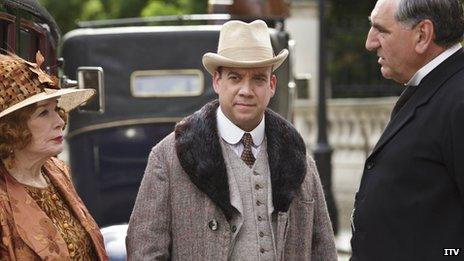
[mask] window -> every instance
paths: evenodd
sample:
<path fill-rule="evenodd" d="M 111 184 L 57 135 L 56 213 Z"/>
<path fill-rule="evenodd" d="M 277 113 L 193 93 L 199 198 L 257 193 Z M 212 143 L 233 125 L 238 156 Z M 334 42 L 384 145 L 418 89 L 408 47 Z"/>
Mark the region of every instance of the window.
<path fill-rule="evenodd" d="M 40 50 L 42 54 L 46 58 L 46 53 L 45 44 L 46 40 L 45 33 L 45 29 L 40 26 L 33 21 L 27 20 L 21 17 L 21 27 L 19 31 L 19 36 L 18 55 L 23 58 L 27 60 L 35 62 L 35 56 L 37 51 Z"/>
<path fill-rule="evenodd" d="M 7 34 L 8 30 L 7 22 L 2 20 L 0 20 L 0 47 L 2 50 L 6 50 L 7 42 Z"/>
<path fill-rule="evenodd" d="M 37 52 L 38 48 L 38 39 L 37 35 L 34 34 L 29 31 L 30 30 L 26 30 L 23 28 L 20 29 L 19 42 L 19 56 L 27 60 L 30 60 L 35 61 L 35 53 Z"/>
<path fill-rule="evenodd" d="M 0 43 L 1 53 L 4 53 L 4 50 L 13 51 L 14 53 L 15 43 L 15 16 L 5 13 L 0 13 Z"/>
<path fill-rule="evenodd" d="M 133 72 L 131 76 L 131 92 L 134 97 L 174 97 L 197 96 L 202 95 L 204 88 L 204 79 L 202 71 L 195 69 L 188 69 L 184 70 L 160 70 L 138 71 Z"/>

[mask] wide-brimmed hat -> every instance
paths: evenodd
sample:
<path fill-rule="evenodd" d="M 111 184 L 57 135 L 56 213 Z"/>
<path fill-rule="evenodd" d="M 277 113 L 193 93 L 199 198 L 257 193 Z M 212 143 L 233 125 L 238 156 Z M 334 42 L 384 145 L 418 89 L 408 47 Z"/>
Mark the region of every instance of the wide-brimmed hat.
<path fill-rule="evenodd" d="M 273 70 L 277 69 L 288 56 L 288 50 L 284 49 L 275 57 L 271 43 L 269 30 L 265 22 L 261 20 L 256 20 L 250 23 L 232 20 L 224 24 L 221 29 L 219 38 L 217 54 L 209 52 L 203 55 L 203 64 L 208 72 L 212 75 L 219 66 L 239 68 L 251 68 L 272 66 Z"/>
<path fill-rule="evenodd" d="M 37 51 L 36 58 L 36 63 L 29 62 L 13 54 L 4 55 L 0 53 L 0 118 L 17 110 L 37 102 L 53 98 L 59 98 L 58 106 L 67 112 L 73 109 L 88 100 L 95 94 L 95 90 L 91 89 L 80 89 L 70 88 L 60 89 L 57 78 L 49 75 L 39 68 L 45 58 Z"/>

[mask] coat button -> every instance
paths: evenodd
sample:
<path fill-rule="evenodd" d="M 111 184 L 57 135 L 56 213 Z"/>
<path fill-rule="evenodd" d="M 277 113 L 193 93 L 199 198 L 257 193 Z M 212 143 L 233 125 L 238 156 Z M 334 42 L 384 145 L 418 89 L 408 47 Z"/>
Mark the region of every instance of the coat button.
<path fill-rule="evenodd" d="M 264 237 L 264 233 L 263 232 L 259 232 L 259 236 L 262 237 Z"/>
<path fill-rule="evenodd" d="M 257 217 L 258 221 L 262 221 L 263 220 L 262 216 L 259 216 Z"/>
<path fill-rule="evenodd" d="M 257 206 L 261 206 L 262 204 L 262 202 L 258 200 L 257 199 L 256 204 Z"/>
<path fill-rule="evenodd" d="M 260 250 L 261 253 L 264 253 L 265 251 L 264 247 L 263 249 L 262 247 Z"/>
<path fill-rule="evenodd" d="M 216 219 L 211 219 L 213 220 L 209 221 L 208 225 L 211 230 L 214 231 L 218 230 L 218 221 L 217 223 Z"/>
<path fill-rule="evenodd" d="M 235 233 L 237 229 L 238 228 L 234 225 L 231 226 L 231 230 L 234 234 Z"/>
<path fill-rule="evenodd" d="M 258 184 L 256 184 L 255 187 L 256 190 L 258 190 L 262 187 Z"/>
<path fill-rule="evenodd" d="M 367 170 L 371 170 L 374 166 L 374 163 L 370 161 L 368 163 L 367 161 L 366 168 Z"/>

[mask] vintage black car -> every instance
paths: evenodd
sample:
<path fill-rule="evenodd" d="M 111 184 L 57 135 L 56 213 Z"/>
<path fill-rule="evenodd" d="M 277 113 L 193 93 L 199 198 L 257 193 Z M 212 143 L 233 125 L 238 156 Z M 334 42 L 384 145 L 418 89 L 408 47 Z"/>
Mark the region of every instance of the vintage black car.
<path fill-rule="evenodd" d="M 76 187 L 83 200 L 100 226 L 105 226 L 128 222 L 144 171 L 150 149 L 172 131 L 176 122 L 200 108 L 206 103 L 217 97 L 211 86 L 211 77 L 203 67 L 201 62 L 203 54 L 209 51 L 216 52 L 220 25 L 154 25 L 114 26 L 123 22 L 115 20 L 105 24 L 104 28 L 97 28 L 101 23 L 86 23 L 86 27 L 69 32 L 63 38 L 62 55 L 66 61 L 64 73 L 72 78 L 76 78 L 76 69 L 81 66 L 100 67 L 104 72 L 103 88 L 100 92 L 101 110 L 96 106 L 92 109 L 81 108 L 70 115 L 68 139 L 70 163 Z M 289 89 L 289 83 L 291 79 L 291 68 L 288 61 L 276 71 L 278 79 L 277 92 L 271 103 L 271 107 L 285 117 L 291 117 L 291 95 Z M 289 35 L 283 30 L 271 29 L 272 43 L 276 52 L 288 47 Z"/>

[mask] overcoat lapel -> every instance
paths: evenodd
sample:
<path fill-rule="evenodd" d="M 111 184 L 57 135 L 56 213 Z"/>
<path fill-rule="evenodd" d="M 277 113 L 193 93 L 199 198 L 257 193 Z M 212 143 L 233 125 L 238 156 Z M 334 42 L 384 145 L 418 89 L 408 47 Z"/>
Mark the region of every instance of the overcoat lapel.
<path fill-rule="evenodd" d="M 457 72 L 464 67 L 460 61 L 464 58 L 464 54 L 463 49 L 460 49 L 428 74 L 421 82 L 417 90 L 406 104 L 399 110 L 397 114 L 389 123 L 371 153 L 369 159 L 373 156 L 395 136 L 414 116 L 417 109 L 418 108 L 426 104 L 437 91 L 442 87 L 445 82 Z"/>
<path fill-rule="evenodd" d="M 230 192 L 228 182 L 226 166 L 223 157 L 216 125 L 216 116 L 214 112 L 218 105 L 210 103 L 192 115 L 184 119 L 175 126 L 175 142 L 176 152 L 183 170 L 187 173 L 192 183 L 196 185 L 200 191 L 202 191 L 222 210 L 226 218 L 230 220 L 236 211 L 230 202 Z"/>
<path fill-rule="evenodd" d="M 220 103 L 216 100 L 207 104 L 200 110 L 178 123 L 175 128 L 176 151 L 180 164 L 192 182 L 202 191 L 221 209 L 225 216 L 229 221 L 237 210 L 231 205 L 227 171 L 223 156 L 216 124 L 216 110 Z M 267 144 L 268 159 L 271 177 L 272 198 L 275 211 L 287 212 L 291 203 L 302 183 L 306 174 L 307 163 L 306 158 L 306 149 L 303 140 L 294 127 L 281 117 L 268 108 L 265 112 L 265 129 Z"/>
<path fill-rule="evenodd" d="M 21 238 L 42 260 L 69 260 L 69 256 L 67 246 L 65 242 L 54 226 L 52 222 L 29 195 L 20 183 L 10 176 L 3 166 L 1 167 L 2 175 L 5 179 L 7 194 L 8 195 L 12 213 L 18 233 Z"/>
<path fill-rule="evenodd" d="M 17 231 L 22 240 L 43 260 L 70 260 L 68 248 L 64 240 L 49 218 L 29 195 L 22 185 L 13 178 L 7 171 L 3 165 L 0 166 L 1 175 L 5 180 L 8 198 L 11 206 L 11 211 Z M 45 173 L 65 201 L 72 212 L 90 236 L 94 245 L 95 253 L 99 256 L 99 260 L 106 260 L 105 252 L 102 239 L 98 232 L 98 227 L 89 214 L 83 207 L 83 203 L 77 198 L 77 193 L 68 178 L 68 172 L 64 165 L 53 157 L 44 164 L 45 169 Z M 59 175 L 54 173 L 60 173 Z"/>

